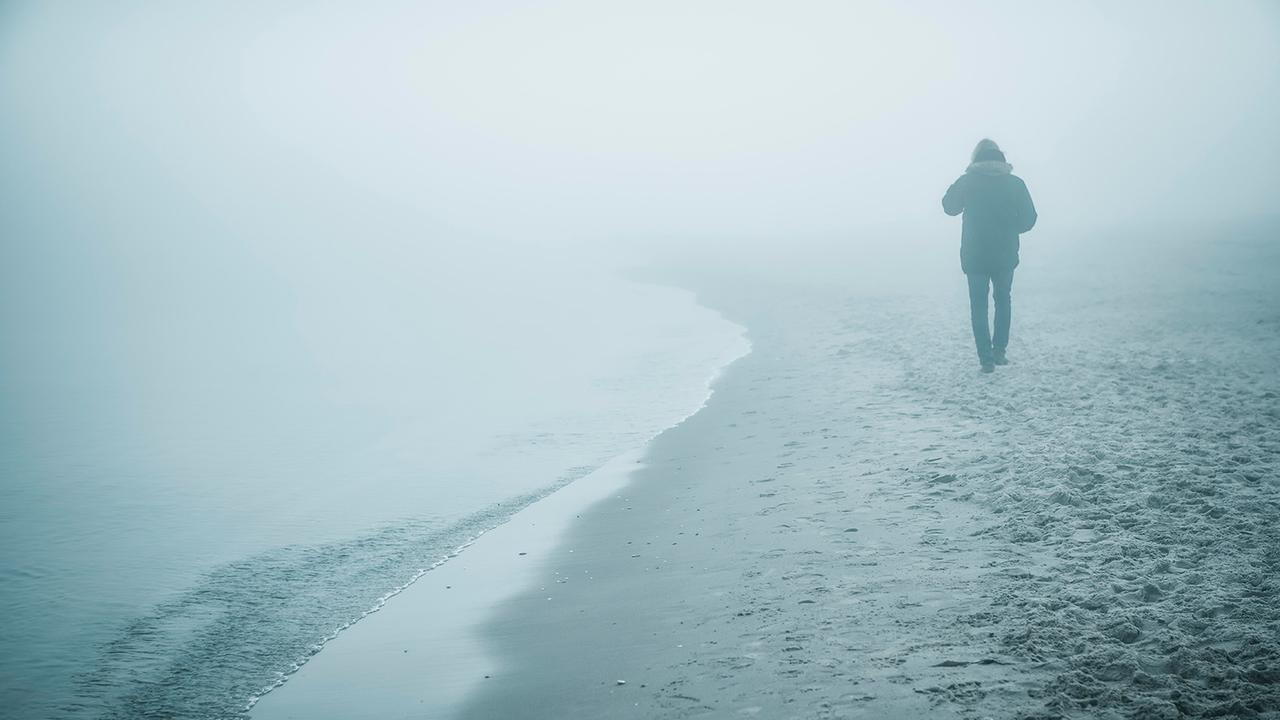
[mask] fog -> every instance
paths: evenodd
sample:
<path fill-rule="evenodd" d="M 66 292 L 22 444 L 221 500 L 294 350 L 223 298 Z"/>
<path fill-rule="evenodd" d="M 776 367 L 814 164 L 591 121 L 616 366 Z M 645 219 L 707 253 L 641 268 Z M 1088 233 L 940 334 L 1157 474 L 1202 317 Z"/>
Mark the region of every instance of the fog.
<path fill-rule="evenodd" d="M 1121 226 L 1215 224 L 1273 214 L 1280 167 L 1280 10 L 1272 3 L 822 3 L 551 2 L 543 3 L 155 3 L 61 4 L 10 2 L 0 9 L 0 167 L 4 325 L 11 354 L 33 337 L 104 333 L 157 303 L 200 320 L 202 332 L 242 313 L 323 302 L 319 323 L 367 315 L 351 308 L 364 296 L 375 309 L 398 301 L 334 289 L 501 289 L 507 275 L 587 257 L 597 266 L 642 263 L 667 253 L 792 255 L 808 243 L 849 248 L 868 263 L 893 244 L 923 255 L 954 256 L 955 224 L 939 212 L 938 200 L 980 136 L 995 137 L 1030 187 L 1044 218 L 1038 237 L 1063 238 Z M 482 292 L 459 300 L 478 312 Z"/>
<path fill-rule="evenodd" d="M 937 198 L 982 135 L 998 140 L 1052 222 L 1090 227 L 1159 218 L 1210 221 L 1266 213 L 1280 183 L 1280 11 L 1271 3 L 881 3 L 486 2 L 480 3 L 254 3 L 59 5 L 9 2 L 3 12 L 3 127 L 7 255 L 17 239 L 69 234 L 85 227 L 135 236 L 178 226 L 205 236 L 291 235 L 286 252 L 314 247 L 316 235 L 411 236 L 419 246 L 463 235 L 505 245 L 588 244 L 665 240 L 777 242 L 780 236 L 860 236 L 867 227 L 936 227 Z"/>
<path fill-rule="evenodd" d="M 33 2 L 0 1 L 0 615 L 0 705 L 32 718 L 75 705 L 90 715 L 224 717 L 245 708 L 244 688 L 260 689 L 422 567 L 543 493 L 643 444 L 705 403 L 709 376 L 746 350 L 741 328 L 680 289 L 625 279 L 746 264 L 756 281 L 833 282 L 850 294 L 869 281 L 954 290 L 955 307 L 938 306 L 964 340 L 957 220 L 941 213 L 940 200 L 981 137 L 995 138 L 1030 189 L 1042 218 L 1023 248 L 1041 307 L 1126 284 L 1136 268 L 1192 297 L 1213 280 L 1190 281 L 1210 253 L 1153 253 L 1170 229 L 1220 244 L 1241 227 L 1273 232 L 1280 172 L 1280 6 L 1273 2 L 597 2 Z M 1080 282 L 1074 273 L 1036 274 L 1035 266 L 1141 238 L 1125 255 L 1132 266 Z M 204 715 L 147 705 L 146 688 L 165 688 L 164 707 L 217 707 Z M 188 657 L 218 657 L 219 672 L 186 672 Z M 1258 271 L 1230 281 L 1258 285 L 1271 279 Z"/>

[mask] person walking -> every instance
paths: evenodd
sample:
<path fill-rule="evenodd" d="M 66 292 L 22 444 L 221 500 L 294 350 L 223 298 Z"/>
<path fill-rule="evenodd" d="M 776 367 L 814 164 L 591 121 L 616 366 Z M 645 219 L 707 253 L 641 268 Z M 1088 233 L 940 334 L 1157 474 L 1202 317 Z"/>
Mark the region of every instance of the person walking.
<path fill-rule="evenodd" d="M 982 373 L 992 373 L 996 365 L 1006 365 L 1011 319 L 1011 289 L 1014 270 L 1019 263 L 1019 235 L 1032 229 L 1037 220 L 1037 213 L 1026 185 L 1022 179 L 1012 174 L 1012 167 L 997 144 L 989 139 L 983 139 L 976 146 L 966 171 L 947 190 L 942 201 L 944 212 L 951 217 L 963 213 L 960 255 L 961 267 L 968 280 L 972 328 Z M 988 329 L 988 288 L 993 290 L 995 311 L 994 333 Z"/>

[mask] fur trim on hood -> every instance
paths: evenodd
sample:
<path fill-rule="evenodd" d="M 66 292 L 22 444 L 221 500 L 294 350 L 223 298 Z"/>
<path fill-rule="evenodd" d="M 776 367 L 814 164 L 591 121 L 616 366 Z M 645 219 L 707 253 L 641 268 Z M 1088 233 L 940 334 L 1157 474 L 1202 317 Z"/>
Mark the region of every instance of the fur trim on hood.
<path fill-rule="evenodd" d="M 987 160 L 972 163 L 967 167 L 966 172 L 970 173 L 988 175 L 1003 175 L 1010 174 L 1012 170 L 1012 165 L 1006 162 L 995 160 Z"/>

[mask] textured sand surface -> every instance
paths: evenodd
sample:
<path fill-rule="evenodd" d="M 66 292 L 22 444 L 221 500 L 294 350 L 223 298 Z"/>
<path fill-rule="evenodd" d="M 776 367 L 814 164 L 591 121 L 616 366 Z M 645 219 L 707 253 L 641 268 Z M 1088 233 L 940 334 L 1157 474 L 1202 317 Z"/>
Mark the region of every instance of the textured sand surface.
<path fill-rule="evenodd" d="M 684 278 L 708 303 L 749 328 L 755 352 L 731 368 L 705 410 L 658 439 L 632 485 L 585 516 L 543 566 L 538 586 L 502 607 L 485 629 L 500 660 L 463 717 L 1009 717 L 1280 717 L 1280 304 L 1273 239 L 1183 245 L 1115 261 L 1024 268 L 1015 284 L 1014 364 L 987 378 L 977 375 L 960 294 L 947 286 L 875 294 L 810 283 L 764 287 L 738 274 Z"/>

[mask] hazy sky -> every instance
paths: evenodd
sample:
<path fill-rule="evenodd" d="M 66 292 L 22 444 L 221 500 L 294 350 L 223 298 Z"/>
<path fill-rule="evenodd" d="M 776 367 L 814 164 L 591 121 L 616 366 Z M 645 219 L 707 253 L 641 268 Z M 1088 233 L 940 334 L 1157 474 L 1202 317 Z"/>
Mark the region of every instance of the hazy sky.
<path fill-rule="evenodd" d="M 1131 222 L 1177 215 L 1212 219 L 1273 212 L 1280 174 L 1280 9 L 1275 2 L 691 2 L 687 0 L 504 2 L 463 3 L 7 3 L 0 12 L 0 147 L 6 160 L 0 172 L 11 222 L 30 229 L 74 222 L 135 235 L 176 224 L 201 234 L 358 227 L 378 233 L 469 234 L 535 244 L 564 236 L 643 239 L 826 234 L 857 235 L 860 228 L 938 223 L 938 199 L 980 136 L 995 137 L 1028 182 L 1047 221 L 1061 224 Z"/>

